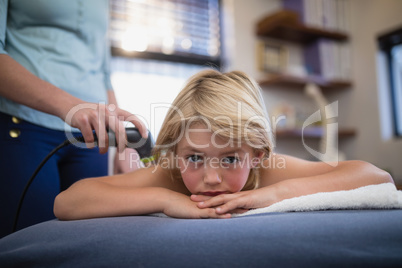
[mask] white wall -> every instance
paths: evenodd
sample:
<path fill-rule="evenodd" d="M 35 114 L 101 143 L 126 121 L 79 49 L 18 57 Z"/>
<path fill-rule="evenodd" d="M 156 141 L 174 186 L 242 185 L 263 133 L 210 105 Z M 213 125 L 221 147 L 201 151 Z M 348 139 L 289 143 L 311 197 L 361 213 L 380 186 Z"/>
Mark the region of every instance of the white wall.
<path fill-rule="evenodd" d="M 376 40 L 379 35 L 398 27 L 402 27 L 402 1 L 398 0 L 354 0 L 351 2 L 352 24 L 351 32 L 353 49 L 353 79 L 354 85 L 353 94 L 351 97 L 351 115 L 349 118 L 349 124 L 355 125 L 359 132 L 359 136 L 356 140 L 355 149 L 355 154 L 356 158 L 366 160 L 390 171 L 394 177 L 397 184 L 402 185 L 402 139 L 383 140 L 381 136 L 381 125 L 379 113 L 379 94 L 381 90 L 387 90 L 378 86 L 377 59 L 378 48 Z"/>
<path fill-rule="evenodd" d="M 255 34 L 255 29 L 257 22 L 267 15 L 281 9 L 282 5 L 282 0 L 252 0 L 248 1 L 240 0 L 223 0 L 224 12 L 224 27 L 223 40 L 224 52 L 226 59 L 225 70 L 241 70 L 247 73 L 259 81 L 266 75 L 257 70 L 256 56 L 257 38 Z M 294 90 L 285 90 L 282 88 L 276 88 L 271 86 L 270 89 L 263 88 L 263 94 L 266 106 L 269 113 L 278 105 L 282 103 L 290 103 L 304 114 L 311 115 L 318 109 L 309 97 L 303 95 L 302 91 Z M 307 159 L 315 159 L 303 146 L 301 139 L 289 138 L 291 139 L 277 139 L 275 151 L 279 153 L 284 153 Z M 292 56 L 297 57 L 292 62 L 302 62 L 302 48 L 298 44 L 286 43 L 292 50 Z M 318 140 L 308 140 L 308 146 L 315 148 L 319 147 Z M 340 143 L 342 147 L 350 148 L 348 141 Z M 279 40 L 271 40 L 272 43 Z"/>
<path fill-rule="evenodd" d="M 358 133 L 357 137 L 340 141 L 340 147 L 347 155 L 349 159 L 359 159 L 368 161 L 380 167 L 388 170 L 392 173 L 397 184 L 402 184 L 402 140 L 393 140 L 383 141 L 381 137 L 378 98 L 376 56 L 377 52 L 376 39 L 377 35 L 397 26 L 402 26 L 402 0 L 351 0 L 351 24 L 350 43 L 352 47 L 352 75 L 353 85 L 352 89 L 328 96 L 331 101 L 339 100 L 339 116 L 338 121 L 340 126 L 353 127 L 357 129 Z M 232 25 L 223 32 L 226 59 L 226 70 L 243 70 L 258 80 L 262 75 L 257 71 L 255 50 L 256 46 L 255 25 L 262 17 L 281 8 L 281 0 L 223 0 L 226 27 Z M 299 107 L 308 113 L 316 109 L 309 99 L 297 92 L 280 90 L 265 90 L 263 92 L 268 111 L 278 102 L 289 100 L 293 103 L 297 102 Z M 291 140 L 277 141 L 277 151 L 286 153 L 305 158 L 311 158 L 299 141 Z"/>
<path fill-rule="evenodd" d="M 246 72 L 253 77 L 257 76 L 255 48 L 256 48 L 255 25 L 261 18 L 275 10 L 281 9 L 281 0 L 222 0 L 224 9 L 224 15 L 226 19 L 224 27 L 223 40 L 224 44 L 224 53 L 227 54 L 226 65 L 227 69 L 234 70 L 241 70 Z"/>

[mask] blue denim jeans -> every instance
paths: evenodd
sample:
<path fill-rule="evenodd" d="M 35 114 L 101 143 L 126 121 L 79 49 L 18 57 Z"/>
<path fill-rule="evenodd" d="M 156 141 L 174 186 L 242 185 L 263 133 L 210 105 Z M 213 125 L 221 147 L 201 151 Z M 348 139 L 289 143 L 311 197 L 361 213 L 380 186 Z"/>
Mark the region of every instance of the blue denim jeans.
<path fill-rule="evenodd" d="M 0 112 L 0 238 L 11 233 L 20 197 L 27 182 L 37 167 L 48 154 L 57 146 L 67 139 L 64 131 L 52 130 L 23 121 L 6 114 Z M 100 155 L 97 148 L 93 149 L 79 148 L 73 145 L 68 145 L 60 150 L 47 161 L 35 178 L 26 195 L 20 212 L 17 229 L 21 229 L 40 222 L 54 219 L 53 208 L 54 198 L 60 191 L 64 190 L 77 181 L 84 178 L 107 175 L 108 158 L 107 154 Z M 77 132 L 76 136 L 81 134 Z"/>

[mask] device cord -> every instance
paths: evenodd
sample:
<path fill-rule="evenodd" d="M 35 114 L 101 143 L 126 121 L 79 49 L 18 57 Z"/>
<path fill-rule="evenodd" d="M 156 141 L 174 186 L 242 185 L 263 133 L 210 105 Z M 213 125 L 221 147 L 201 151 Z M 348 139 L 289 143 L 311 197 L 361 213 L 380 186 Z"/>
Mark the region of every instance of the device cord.
<path fill-rule="evenodd" d="M 38 173 L 43 166 L 48 160 L 51 156 L 52 156 L 60 149 L 70 144 L 70 140 L 66 140 L 61 144 L 54 148 L 42 161 L 38 166 L 28 181 L 24 189 L 20 198 L 14 221 L 12 233 L 16 231 L 19 218 L 19 216 L 25 196 L 31 184 Z"/>
<path fill-rule="evenodd" d="M 27 192 L 34 179 L 40 170 L 47 161 L 52 156 L 60 149 L 70 144 L 74 144 L 78 143 L 85 142 L 84 137 L 80 136 L 71 140 L 67 139 L 61 144 L 54 148 L 42 161 L 36 169 L 28 181 L 24 189 L 20 198 L 16 213 L 14 220 L 12 232 L 16 232 L 17 228 L 19 217 L 24 199 Z M 153 162 L 155 158 L 151 155 L 154 142 L 150 134 L 150 132 L 145 144 L 143 144 L 137 147 L 133 147 L 127 146 L 130 148 L 136 149 L 141 158 L 144 164 Z M 136 145 L 142 138 L 137 128 L 126 128 L 127 139 L 131 144 Z M 114 133 L 108 131 L 109 137 L 109 140 L 115 140 L 115 136 L 109 136 Z M 96 133 L 94 133 L 95 140 L 97 140 Z"/>

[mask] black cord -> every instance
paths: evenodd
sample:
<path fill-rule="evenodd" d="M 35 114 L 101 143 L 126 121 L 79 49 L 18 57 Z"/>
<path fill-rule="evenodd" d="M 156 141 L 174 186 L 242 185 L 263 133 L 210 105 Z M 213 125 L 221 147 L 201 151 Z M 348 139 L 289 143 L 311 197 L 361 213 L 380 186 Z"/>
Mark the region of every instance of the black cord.
<path fill-rule="evenodd" d="M 42 161 L 36 169 L 28 181 L 26 185 L 20 198 L 16 214 L 14 221 L 13 228 L 12 232 L 15 232 L 17 228 L 18 221 L 20 212 L 22 207 L 23 201 L 28 190 L 31 184 L 38 173 L 43 166 L 48 160 L 51 156 L 52 156 L 60 149 L 70 144 L 71 144 L 70 140 L 66 140 L 61 144 L 54 148 Z"/>
<path fill-rule="evenodd" d="M 42 161 L 36 169 L 28 181 L 24 189 L 20 198 L 14 221 L 13 226 L 12 232 L 16 232 L 19 216 L 25 196 L 28 190 L 34 179 L 40 170 L 50 157 L 54 155 L 58 150 L 70 144 L 73 144 L 85 142 L 84 138 L 82 136 L 78 136 L 71 140 L 67 139 L 61 144 L 54 148 Z M 147 161 L 149 162 L 154 160 L 151 154 L 154 143 L 152 137 L 149 132 L 149 136 L 145 144 L 138 147 L 129 147 L 135 149 L 136 149 L 140 156 L 147 157 Z M 126 128 L 126 133 L 129 141 L 133 143 L 137 143 L 142 138 L 137 128 Z M 94 131 L 94 137 L 97 142 L 96 133 Z M 112 139 L 109 135 L 109 139 L 116 140 L 114 135 Z"/>

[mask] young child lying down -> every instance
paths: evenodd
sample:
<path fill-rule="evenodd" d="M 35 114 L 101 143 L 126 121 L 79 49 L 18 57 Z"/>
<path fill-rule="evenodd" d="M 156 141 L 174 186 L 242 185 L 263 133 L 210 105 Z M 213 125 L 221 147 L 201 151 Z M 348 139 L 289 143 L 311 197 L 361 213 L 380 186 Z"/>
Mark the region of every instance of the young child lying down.
<path fill-rule="evenodd" d="M 248 75 L 237 71 L 226 73 L 210 70 L 206 70 L 194 75 L 175 99 L 166 117 L 156 142 L 155 151 L 156 160 L 153 165 L 129 173 L 111 176 L 85 179 L 77 182 L 56 197 L 54 207 L 54 213 L 60 220 L 69 220 L 102 217 L 148 214 L 162 212 L 171 217 L 184 218 L 230 218 L 232 213 L 241 213 L 251 209 L 265 207 L 285 199 L 320 192 L 328 192 L 353 189 L 366 185 L 393 182 L 390 175 L 369 163 L 358 161 L 345 161 L 332 165 L 322 162 L 312 162 L 285 155 L 274 154 L 271 132 L 259 86 Z"/>

